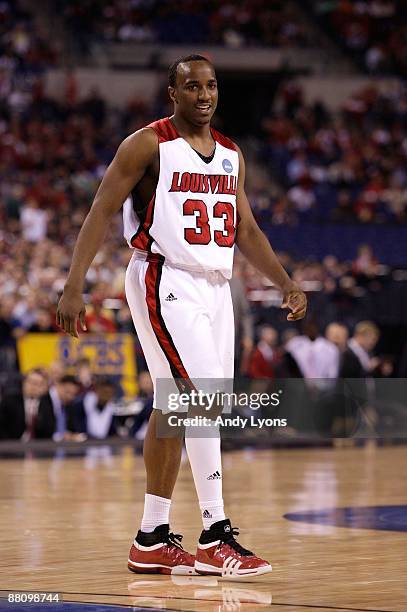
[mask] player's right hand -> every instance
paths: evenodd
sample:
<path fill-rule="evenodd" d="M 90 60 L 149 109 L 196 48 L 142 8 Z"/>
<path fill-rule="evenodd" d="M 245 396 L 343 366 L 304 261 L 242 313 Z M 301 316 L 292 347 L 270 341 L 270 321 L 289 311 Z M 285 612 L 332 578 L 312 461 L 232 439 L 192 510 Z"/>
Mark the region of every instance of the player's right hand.
<path fill-rule="evenodd" d="M 78 338 L 78 320 L 79 320 L 82 331 L 87 331 L 85 320 L 86 311 L 84 301 L 81 293 L 75 293 L 64 291 L 57 306 L 56 319 L 56 324 L 60 329 L 74 337 Z"/>
<path fill-rule="evenodd" d="M 287 321 L 295 321 L 304 318 L 307 310 L 307 298 L 304 292 L 299 288 L 294 283 L 292 288 L 284 294 L 283 298 L 283 302 L 281 306 L 282 309 L 287 308 L 291 310 L 287 317 Z"/>

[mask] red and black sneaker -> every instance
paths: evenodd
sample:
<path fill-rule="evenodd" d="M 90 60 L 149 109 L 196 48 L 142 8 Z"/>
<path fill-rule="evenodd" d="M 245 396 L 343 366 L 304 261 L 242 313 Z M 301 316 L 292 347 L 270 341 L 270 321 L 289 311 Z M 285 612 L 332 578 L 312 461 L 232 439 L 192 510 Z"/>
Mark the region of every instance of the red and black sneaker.
<path fill-rule="evenodd" d="M 227 578 L 237 578 L 264 574 L 272 571 L 272 567 L 268 562 L 257 557 L 250 551 L 244 548 L 235 540 L 235 536 L 239 535 L 238 528 L 232 528 L 229 518 L 215 523 L 211 526 L 209 530 L 204 530 L 199 539 L 195 563 L 195 568 L 198 574 L 208 574 L 221 576 Z"/>
<path fill-rule="evenodd" d="M 131 548 L 128 561 L 128 567 L 132 572 L 139 573 L 169 574 L 188 575 L 195 575 L 194 565 L 195 557 L 183 549 L 180 543 L 182 535 L 170 533 L 168 524 L 164 524 L 156 527 L 152 533 L 143 532 L 139 530 Z"/>

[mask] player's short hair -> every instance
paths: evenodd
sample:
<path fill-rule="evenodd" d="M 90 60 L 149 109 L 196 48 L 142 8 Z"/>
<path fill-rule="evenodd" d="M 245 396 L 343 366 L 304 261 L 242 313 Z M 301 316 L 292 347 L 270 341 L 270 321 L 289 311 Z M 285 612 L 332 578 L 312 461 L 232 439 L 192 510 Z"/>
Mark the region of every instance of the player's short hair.
<path fill-rule="evenodd" d="M 178 66 L 182 63 L 185 63 L 197 61 L 204 61 L 208 63 L 212 66 L 212 62 L 207 58 L 202 55 L 196 54 L 191 54 L 179 58 L 174 61 L 170 66 L 168 72 L 168 82 L 169 86 L 174 88 L 176 85 L 176 79 Z"/>

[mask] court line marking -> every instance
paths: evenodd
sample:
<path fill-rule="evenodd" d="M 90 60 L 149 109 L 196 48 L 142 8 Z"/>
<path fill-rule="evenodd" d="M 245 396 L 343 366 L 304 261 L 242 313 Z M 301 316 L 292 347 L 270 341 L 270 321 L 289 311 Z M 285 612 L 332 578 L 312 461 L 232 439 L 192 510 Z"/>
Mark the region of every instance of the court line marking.
<path fill-rule="evenodd" d="M 272 605 L 274 609 L 275 606 L 286 607 L 291 607 L 311 609 L 326 609 L 331 610 L 334 612 L 338 610 L 348 612 L 399 612 L 395 610 L 391 610 L 364 608 L 336 607 L 336 606 L 316 604 L 302 604 L 275 602 L 273 600 Z M 172 597 L 163 595 L 166 599 L 175 600 L 201 602 L 216 603 L 216 600 L 210 599 L 200 599 L 184 597 Z M 109 606 L 113 605 L 126 608 L 135 606 L 129 606 L 125 604 L 101 604 L 97 602 L 75 601 L 70 601 L 64 600 L 64 603 L 80 603 Z M 185 612 L 185 609 L 170 608 L 166 607 L 165 609 L 174 612 Z M 151 608 L 143 603 L 143 607 L 157 612 L 163 610 L 159 608 Z M 134 596 L 128 595 L 128 597 L 143 598 L 143 596 Z"/>
<path fill-rule="evenodd" d="M 71 603 L 93 605 L 101 607 L 102 606 L 110 607 L 114 606 L 126 609 L 130 609 L 134 610 L 135 606 L 132 604 L 102 604 L 97 602 L 79 601 L 81 600 L 71 601 L 66 600 L 62 603 Z M 184 610 L 177 608 L 152 608 L 145 605 L 139 610 L 149 609 L 155 612 L 162 612 L 167 611 L 174 612 L 188 612 Z"/>
<path fill-rule="evenodd" d="M 328 609 L 334 611 L 338 610 L 346 612 L 399 612 L 393 609 L 373 608 L 364 608 L 346 607 L 317 604 L 309 604 L 287 603 L 273 601 L 272 606 L 295 607 L 323 609 Z M 75 592 L 67 591 L 57 591 L 63 595 L 88 595 L 98 597 L 127 597 L 142 598 L 146 596 L 141 595 L 106 593 Z M 162 595 L 167 599 L 171 600 L 212 602 L 215 600 L 207 599 L 199 599 L 187 597 L 180 597 L 168 596 Z M 227 582 L 236 586 L 239 584 L 259 584 L 258 582 L 248 581 L 230 581 L 225 580 L 220 584 L 224 584 Z M 105 604 L 96 602 L 76 601 L 63 600 L 67 603 L 93 603 L 96 605 L 104 605 L 108 606 L 113 604 Z M 41 592 L 43 591 L 29 590 L 30 591 L 19 590 L 19 592 Z M 114 604 L 121 607 L 132 607 L 125 604 Z M 11 589 L 0 589 L 0 592 L 9 592 Z M 158 584 L 165 583 L 165 580 L 156 582 Z M 178 609 L 167 608 L 165 609 L 178 611 Z M 271 583 L 261 583 L 268 585 Z"/>
<path fill-rule="evenodd" d="M 335 611 L 338 610 L 348 612 L 400 612 L 395 610 L 391 609 L 386 610 L 381 608 L 356 608 L 327 605 L 317 604 L 300 604 L 299 607 L 302 608 L 306 608 L 327 609 Z M 277 602 L 273 600 L 272 605 L 275 606 L 275 605 L 287 607 L 291 607 L 298 606 L 298 604 Z"/>

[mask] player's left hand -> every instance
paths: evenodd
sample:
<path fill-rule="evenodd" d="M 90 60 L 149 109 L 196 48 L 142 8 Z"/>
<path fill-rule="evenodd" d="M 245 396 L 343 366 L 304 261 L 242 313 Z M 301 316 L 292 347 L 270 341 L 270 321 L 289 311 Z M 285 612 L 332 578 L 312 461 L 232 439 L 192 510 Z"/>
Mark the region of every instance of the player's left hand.
<path fill-rule="evenodd" d="M 298 287 L 294 286 L 294 287 L 285 293 L 284 292 L 283 302 L 280 308 L 288 308 L 292 311 L 287 315 L 287 321 L 293 321 L 301 319 L 305 316 L 307 308 L 307 299 L 305 293 Z"/>

